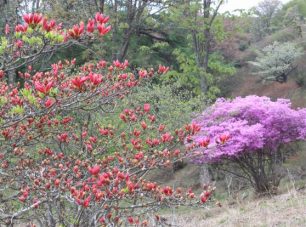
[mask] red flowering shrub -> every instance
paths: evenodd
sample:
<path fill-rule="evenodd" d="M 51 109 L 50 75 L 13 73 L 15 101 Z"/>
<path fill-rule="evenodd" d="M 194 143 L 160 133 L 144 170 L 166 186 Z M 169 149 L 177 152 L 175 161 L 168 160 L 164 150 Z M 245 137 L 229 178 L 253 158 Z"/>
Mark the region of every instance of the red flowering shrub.
<path fill-rule="evenodd" d="M 0 222 L 10 225 L 19 220 L 37 220 L 45 226 L 91 226 L 106 225 L 113 226 L 122 223 L 145 226 L 149 225 L 147 214 L 163 206 L 192 205 L 202 206 L 210 196 L 212 190 L 208 188 L 197 198 L 190 189 L 186 191 L 165 186 L 146 180 L 145 176 L 150 170 L 158 168 L 169 168 L 173 162 L 185 156 L 185 152 L 177 149 L 177 144 L 183 144 L 185 136 L 193 136 L 197 129 L 192 125 L 171 132 L 164 126 L 156 125 L 156 116 L 152 114 L 148 103 L 135 108 L 126 107 L 122 113 L 112 113 L 112 107 L 135 87 L 140 85 L 142 81 L 153 77 L 155 73 L 152 69 L 138 80 L 132 73 L 128 72 L 128 62 L 115 61 L 111 64 L 104 61 L 86 64 L 80 67 L 75 66 L 75 61 L 65 61 L 52 65 L 52 70 L 45 72 L 35 72 L 28 64 L 32 61 L 32 46 L 31 42 L 21 45 L 22 51 L 8 43 L 2 54 L 9 56 L 2 66 L 0 86 L 0 183 Z M 90 20 L 85 31 L 83 22 L 64 32 L 53 20 L 48 21 L 38 14 L 24 15 L 25 24 L 16 26 L 16 39 L 39 34 L 45 37 L 54 35 L 64 38 L 59 41 L 64 45 L 70 39 L 84 39 L 93 32 L 95 25 L 105 28 L 108 18 L 97 13 L 96 21 Z M 21 64 L 27 65 L 29 70 L 19 74 L 24 81 L 24 86 L 9 84 L 5 79 L 6 72 Z M 56 49 L 55 39 L 51 39 L 41 46 L 41 54 Z M 116 123 L 104 125 L 99 119 L 115 114 L 119 117 Z M 114 127 L 118 121 L 123 122 L 127 127 Z M 159 66 L 159 74 L 167 71 L 166 67 Z M 100 34 L 108 33 L 98 28 Z M 14 37 L 6 41 L 16 42 Z M 162 222 L 157 215 L 156 222 Z"/>

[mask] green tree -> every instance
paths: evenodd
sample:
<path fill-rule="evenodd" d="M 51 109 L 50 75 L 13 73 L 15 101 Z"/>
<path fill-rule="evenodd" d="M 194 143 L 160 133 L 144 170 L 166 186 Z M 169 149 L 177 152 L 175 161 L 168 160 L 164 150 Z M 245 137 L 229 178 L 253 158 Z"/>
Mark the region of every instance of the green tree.
<path fill-rule="evenodd" d="M 171 9 L 173 20 L 181 26 L 185 30 L 190 34 L 189 40 L 193 49 L 194 54 L 196 63 L 200 70 L 200 73 L 198 73 L 202 93 L 206 93 L 209 89 L 207 78 L 211 77 L 211 71 L 209 67 L 209 62 L 212 51 L 212 45 L 214 41 L 223 38 L 223 33 L 222 24 L 218 17 L 218 12 L 221 6 L 224 2 L 224 0 L 205 0 L 201 1 L 197 0 L 188 0 L 184 1 L 177 1 L 178 4 L 175 4 Z"/>
<path fill-rule="evenodd" d="M 272 29 L 272 23 L 273 19 L 281 7 L 281 2 L 278 0 L 262 0 L 254 9 L 254 13 L 257 18 L 258 18 L 257 23 L 259 23 L 262 30 L 264 34 L 270 34 Z"/>

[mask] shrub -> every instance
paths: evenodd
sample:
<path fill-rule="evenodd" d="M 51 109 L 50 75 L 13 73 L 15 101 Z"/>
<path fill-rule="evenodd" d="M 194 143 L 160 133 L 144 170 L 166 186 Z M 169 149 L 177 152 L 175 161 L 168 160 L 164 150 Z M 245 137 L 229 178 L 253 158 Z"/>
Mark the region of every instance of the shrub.
<path fill-rule="evenodd" d="M 198 155 L 192 160 L 196 163 L 234 164 L 237 167 L 226 170 L 233 172 L 250 181 L 257 192 L 270 192 L 279 182 L 277 170 L 277 166 L 281 165 L 287 155 L 291 155 L 294 152 L 283 149 L 287 145 L 294 142 L 305 139 L 306 131 L 306 109 L 293 110 L 289 100 L 281 99 L 272 102 L 269 97 L 248 96 L 244 98 L 239 97 L 232 100 L 218 99 L 216 103 L 205 111 L 192 122 L 198 124 L 201 129 L 197 134 L 187 139 L 189 148 L 194 150 L 193 154 Z M 237 169 L 242 170 L 237 173 Z"/>
<path fill-rule="evenodd" d="M 105 24 L 109 18 L 98 13 L 95 19 L 88 22 L 86 31 L 82 22 L 66 32 L 49 21 L 45 24 L 42 15 L 37 14 L 24 15 L 25 25 L 19 25 L 17 33 L 9 37 L 9 28 L 0 55 L 7 56 L 0 72 L 0 158 L 1 162 L 0 169 L 0 223 L 12 226 L 17 221 L 35 220 L 45 226 L 94 226 L 103 225 L 112 226 L 124 224 L 149 226 L 149 214 L 163 207 L 183 205 L 194 206 L 203 206 L 213 191 L 209 187 L 197 198 L 192 191 L 158 185 L 145 179 L 146 174 L 154 168 L 170 168 L 172 163 L 187 155 L 176 147 L 183 142 L 185 136 L 194 134 L 198 128 L 193 125 L 171 131 L 156 124 L 157 120 L 149 103 L 143 103 L 136 106 L 125 106 L 119 114 L 113 112 L 115 106 L 129 93 L 143 82 L 158 74 L 163 75 L 169 68 L 161 66 L 156 70 L 142 70 L 139 80 L 128 69 L 128 61 L 109 63 L 102 60 L 77 67 L 74 60 L 70 61 L 66 60 L 52 65 L 51 71 L 41 72 L 34 71 L 30 64 L 43 53 L 52 52 L 55 47 L 106 34 L 111 28 Z M 12 68 L 17 68 L 23 64 L 28 70 L 19 74 L 24 81 L 24 85 L 10 83 L 4 78 Z M 25 44 L 20 39 L 26 40 L 32 37 L 52 36 L 57 39 L 40 38 L 42 45 L 30 42 Z M 161 224 L 161 218 L 156 215 L 155 224 Z M 40 52 L 32 51 L 39 46 Z M 106 118 L 113 119 L 106 123 Z"/>

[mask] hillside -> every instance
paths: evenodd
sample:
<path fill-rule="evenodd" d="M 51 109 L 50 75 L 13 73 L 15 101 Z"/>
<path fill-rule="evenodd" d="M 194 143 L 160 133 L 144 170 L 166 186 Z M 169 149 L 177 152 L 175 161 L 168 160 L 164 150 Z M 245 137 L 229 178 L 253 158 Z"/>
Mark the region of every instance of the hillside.
<path fill-rule="evenodd" d="M 231 89 L 229 93 L 229 97 L 245 96 L 250 95 L 267 96 L 275 99 L 280 98 L 290 99 L 295 107 L 306 107 L 306 88 L 303 86 L 299 86 L 297 82 L 297 76 L 293 72 L 290 76 L 289 80 L 285 83 L 270 82 L 262 83 L 256 75 L 252 75 L 249 67 L 244 68 L 240 69 L 235 77 L 229 80 L 235 86 L 231 86 Z M 302 67 L 303 62 L 301 62 L 299 67 L 303 68 Z"/>

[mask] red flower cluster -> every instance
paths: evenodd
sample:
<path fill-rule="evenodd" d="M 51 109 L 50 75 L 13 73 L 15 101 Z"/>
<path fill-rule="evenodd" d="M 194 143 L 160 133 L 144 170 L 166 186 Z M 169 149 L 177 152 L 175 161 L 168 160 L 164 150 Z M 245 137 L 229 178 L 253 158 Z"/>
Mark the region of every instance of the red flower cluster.
<path fill-rule="evenodd" d="M 83 85 L 88 79 L 88 78 L 87 76 L 83 77 L 80 77 L 79 76 L 75 77 L 75 78 L 71 80 L 71 82 L 74 88 L 79 89 L 77 90 L 81 90 L 81 89 Z"/>
<path fill-rule="evenodd" d="M 87 32 L 92 33 L 94 32 L 95 26 L 95 20 L 93 19 L 89 19 L 87 25 Z"/>
<path fill-rule="evenodd" d="M 96 13 L 95 18 L 96 22 L 102 24 L 106 24 L 109 20 L 110 19 L 109 16 L 106 16 L 100 13 Z"/>
<path fill-rule="evenodd" d="M 124 70 L 128 67 L 129 63 L 126 59 L 124 62 L 121 63 L 119 60 L 117 60 L 113 62 L 113 66 L 118 69 L 123 70 Z"/>
<path fill-rule="evenodd" d="M 47 95 L 46 94 L 51 90 L 53 86 L 53 82 L 51 81 L 44 84 L 40 83 L 39 81 L 35 81 L 34 86 L 35 84 L 35 89 L 43 94 Z"/>
<path fill-rule="evenodd" d="M 68 31 L 69 36 L 73 38 L 73 39 L 77 39 L 81 37 L 80 36 L 83 34 L 84 30 L 84 22 L 80 22 L 79 25 L 74 25 L 73 28 Z"/>
<path fill-rule="evenodd" d="M 15 32 L 19 32 L 22 33 L 26 32 L 28 28 L 28 24 L 22 25 L 18 24 L 17 26 L 16 24 L 15 31 Z"/>
<path fill-rule="evenodd" d="M 27 14 L 23 15 L 23 18 L 26 23 L 31 26 L 36 26 L 41 22 L 43 18 L 42 14 L 34 13 L 29 13 L 31 14 Z"/>
<path fill-rule="evenodd" d="M 107 26 L 104 24 L 98 24 L 97 27 L 98 30 L 100 35 L 102 36 L 107 34 L 111 29 L 111 26 Z"/>
<path fill-rule="evenodd" d="M 45 18 L 43 18 L 42 22 L 42 26 L 45 31 L 49 32 L 53 30 L 56 26 L 56 24 L 55 20 L 51 20 L 48 22 L 49 21 Z"/>
<path fill-rule="evenodd" d="M 163 74 L 167 73 L 169 69 L 170 68 L 165 66 L 159 65 L 158 73 Z"/>

